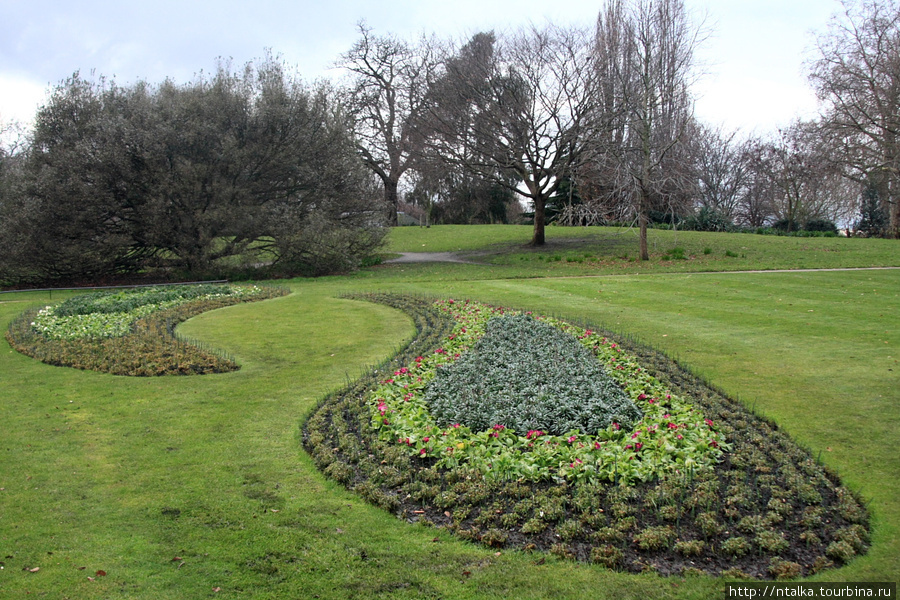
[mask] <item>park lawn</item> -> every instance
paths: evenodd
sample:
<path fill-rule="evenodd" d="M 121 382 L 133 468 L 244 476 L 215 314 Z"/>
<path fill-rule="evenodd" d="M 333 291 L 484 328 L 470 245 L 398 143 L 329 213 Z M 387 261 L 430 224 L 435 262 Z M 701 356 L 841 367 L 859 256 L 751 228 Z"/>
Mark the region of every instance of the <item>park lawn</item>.
<path fill-rule="evenodd" d="M 408 318 L 386 307 L 339 299 L 344 292 L 380 289 L 480 299 L 598 323 L 660 347 L 714 383 L 773 419 L 837 470 L 851 487 L 862 490 L 873 514 L 873 545 L 867 555 L 816 579 L 824 581 L 898 581 L 900 548 L 900 475 L 897 379 L 900 337 L 894 323 L 900 307 L 900 271 L 816 273 L 666 274 L 535 279 L 466 278 L 468 264 L 452 280 L 444 269 L 371 269 L 353 276 L 288 282 L 294 294 L 274 300 L 225 308 L 188 321 L 179 330 L 236 356 L 244 369 L 226 375 L 133 379 L 45 366 L 0 345 L 0 453 L 0 598 L 40 597 L 103 598 L 371 598 L 714 598 L 721 582 L 708 578 L 666 578 L 620 574 L 592 566 L 519 552 L 495 552 L 418 525 L 409 525 L 366 504 L 319 474 L 299 444 L 299 425 L 321 396 L 390 354 L 413 333 Z M 4 323 L 43 296 L 35 293 L 0 296 L 0 322 Z"/>
<path fill-rule="evenodd" d="M 530 247 L 532 228 L 528 226 L 498 225 L 476 226 L 442 225 L 428 228 L 404 227 L 391 229 L 385 249 L 390 253 L 409 252 L 457 252 L 464 258 L 480 264 L 402 265 L 384 265 L 381 269 L 402 272 L 404 277 L 477 278 L 481 279 L 648 273 L 880 267 L 900 267 L 900 253 L 894 240 L 833 237 L 792 237 L 688 231 L 650 230 L 648 234 L 650 261 L 639 261 L 637 230 L 630 228 L 596 227 L 546 227 L 547 244 L 540 247 Z"/>

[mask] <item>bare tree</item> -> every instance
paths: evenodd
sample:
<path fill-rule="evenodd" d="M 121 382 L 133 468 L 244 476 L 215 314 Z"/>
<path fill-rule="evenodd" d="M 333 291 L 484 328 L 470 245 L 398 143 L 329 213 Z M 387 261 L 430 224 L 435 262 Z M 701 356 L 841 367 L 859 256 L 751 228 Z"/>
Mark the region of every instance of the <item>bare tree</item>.
<path fill-rule="evenodd" d="M 690 153 L 687 148 L 688 135 L 693 119 L 693 104 L 690 88 L 695 49 L 701 39 L 701 29 L 691 23 L 682 0 L 609 0 L 597 19 L 594 65 L 597 70 L 599 111 L 614 118 L 618 124 L 601 141 L 595 168 L 596 177 L 605 182 L 612 195 L 631 204 L 640 226 L 640 258 L 648 261 L 647 228 L 652 210 L 669 209 L 682 202 L 693 183 L 690 176 Z"/>
<path fill-rule="evenodd" d="M 591 137 L 593 125 L 592 71 L 589 67 L 590 48 L 588 35 L 584 30 L 547 25 L 543 27 L 531 26 L 500 37 L 490 33 L 479 33 L 445 62 L 445 73 L 435 86 L 431 99 L 428 143 L 431 151 L 498 185 L 514 192 L 532 204 L 535 212 L 532 245 L 545 244 L 546 204 L 567 175 L 585 160 L 586 141 Z"/>
<path fill-rule="evenodd" d="M 829 30 L 818 39 L 819 57 L 812 63 L 810 76 L 823 107 L 823 121 L 828 126 L 835 146 L 842 154 L 846 174 L 877 194 L 883 210 L 889 217 L 891 237 L 900 237 L 900 7 L 895 0 L 844 0 L 844 13 L 833 18 Z"/>
<path fill-rule="evenodd" d="M 831 155 L 832 149 L 817 122 L 797 122 L 780 131 L 770 140 L 754 140 L 749 146 L 747 164 L 756 193 L 765 190 L 769 215 L 778 220 L 778 224 L 789 232 L 806 227 L 812 221 L 822 220 L 846 224 L 850 223 L 857 208 L 859 193 L 859 186 L 844 177 L 840 168 Z"/>
<path fill-rule="evenodd" d="M 692 146 L 697 182 L 697 201 L 700 207 L 713 211 L 734 222 L 741 198 L 745 192 L 749 171 L 745 157 L 748 141 L 738 138 L 738 131 L 728 132 L 705 125 L 699 125 L 693 135 Z"/>
<path fill-rule="evenodd" d="M 421 145 L 417 124 L 423 113 L 428 86 L 435 64 L 431 43 L 424 39 L 416 46 L 391 36 L 375 36 L 364 23 L 359 24 L 360 38 L 351 49 L 342 56 L 338 64 L 352 73 L 352 80 L 346 94 L 346 102 L 354 119 L 359 151 L 366 166 L 377 175 L 384 185 L 384 197 L 390 224 L 396 224 L 400 180 L 411 167 L 415 156 Z"/>

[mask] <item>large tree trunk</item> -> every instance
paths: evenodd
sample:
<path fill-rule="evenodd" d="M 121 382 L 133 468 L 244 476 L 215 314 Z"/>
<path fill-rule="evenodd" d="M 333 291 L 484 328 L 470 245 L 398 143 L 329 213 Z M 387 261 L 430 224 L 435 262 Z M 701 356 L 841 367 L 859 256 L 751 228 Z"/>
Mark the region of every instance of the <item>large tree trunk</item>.
<path fill-rule="evenodd" d="M 390 179 L 383 179 L 385 207 L 388 226 L 398 226 L 398 206 L 399 202 L 398 189 L 398 181 Z"/>
<path fill-rule="evenodd" d="M 545 214 L 545 198 L 539 197 L 534 199 L 534 230 L 531 245 L 536 246 L 541 246 L 545 244 L 545 223 L 546 219 Z"/>
<path fill-rule="evenodd" d="M 649 219 L 647 214 L 643 209 L 639 217 L 639 227 L 640 231 L 639 236 L 639 244 L 640 260 L 645 261 L 649 260 L 648 239 L 648 223 Z"/>

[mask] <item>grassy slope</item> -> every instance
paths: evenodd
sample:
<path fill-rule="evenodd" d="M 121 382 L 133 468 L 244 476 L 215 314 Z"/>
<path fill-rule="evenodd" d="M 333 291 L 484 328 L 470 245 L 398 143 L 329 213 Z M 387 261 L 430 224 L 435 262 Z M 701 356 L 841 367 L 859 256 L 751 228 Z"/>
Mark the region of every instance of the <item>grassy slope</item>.
<path fill-rule="evenodd" d="M 593 320 L 661 346 L 728 391 L 755 405 L 823 457 L 870 500 L 877 530 L 870 554 L 822 577 L 828 580 L 897 581 L 900 550 L 900 475 L 897 379 L 900 337 L 893 323 L 900 307 L 900 272 L 682 275 L 531 280 L 495 279 L 504 275 L 521 276 L 518 267 L 456 265 L 453 269 L 388 266 L 352 277 L 294 282 L 292 297 L 213 312 L 185 324 L 184 333 L 233 352 L 245 365 L 238 373 L 192 378 L 128 379 L 45 366 L 0 347 L 0 453 L 0 562 L 0 598 L 34 596 L 83 598 L 308 597 L 484 598 L 499 597 L 710 597 L 717 584 L 710 580 L 626 576 L 584 565 L 514 553 L 496 554 L 385 515 L 323 479 L 299 448 L 296 431 L 301 418 L 326 391 L 387 354 L 411 333 L 407 319 L 384 308 L 335 299 L 342 291 L 376 287 L 439 294 L 455 294 Z M 35 298 L 35 294 L 0 297 L 0 320 L 5 323 L 28 304 L 8 301 Z M 566 275 L 566 262 L 554 263 Z"/>
<path fill-rule="evenodd" d="M 388 252 L 458 251 L 488 265 L 480 268 L 467 265 L 444 265 L 444 269 L 456 276 L 468 267 L 471 276 L 482 278 L 679 272 L 792 269 L 891 266 L 900 266 L 900 255 L 895 241 L 851 238 L 804 238 L 735 234 L 649 230 L 650 262 L 636 261 L 638 243 L 636 230 L 604 227 L 577 228 L 547 227 L 547 246 L 536 249 L 529 246 L 531 228 L 527 226 L 480 226 L 475 228 L 451 225 L 428 228 L 406 227 L 393 230 L 386 246 Z M 675 248 L 682 248 L 685 259 L 667 258 L 665 254 Z M 414 272 L 416 265 L 403 265 L 406 273 Z"/>

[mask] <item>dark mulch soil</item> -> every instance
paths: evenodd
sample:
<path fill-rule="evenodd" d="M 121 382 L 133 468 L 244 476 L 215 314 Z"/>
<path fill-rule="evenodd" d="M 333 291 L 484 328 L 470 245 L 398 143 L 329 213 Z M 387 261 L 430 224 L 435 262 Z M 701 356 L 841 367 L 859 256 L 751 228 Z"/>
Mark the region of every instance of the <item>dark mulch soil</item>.
<path fill-rule="evenodd" d="M 454 325 L 427 300 L 403 296 L 367 297 L 403 310 L 416 320 L 418 337 L 392 361 L 323 401 L 304 424 L 303 443 L 321 470 L 370 501 L 408 521 L 429 523 L 491 547 L 548 552 L 625 571 L 653 571 L 666 575 L 700 572 L 731 577 L 786 579 L 805 576 L 842 563 L 867 550 L 869 518 L 859 498 L 841 485 L 838 477 L 771 423 L 696 377 L 659 352 L 623 339 L 616 340 L 675 393 L 691 398 L 733 446 L 715 470 L 629 486 L 559 482 L 489 481 L 472 471 L 434 468 L 432 460 L 409 456 L 402 447 L 381 442 L 369 427 L 370 409 L 364 401 L 369 390 L 384 373 L 411 363 L 415 356 L 437 347 Z"/>

